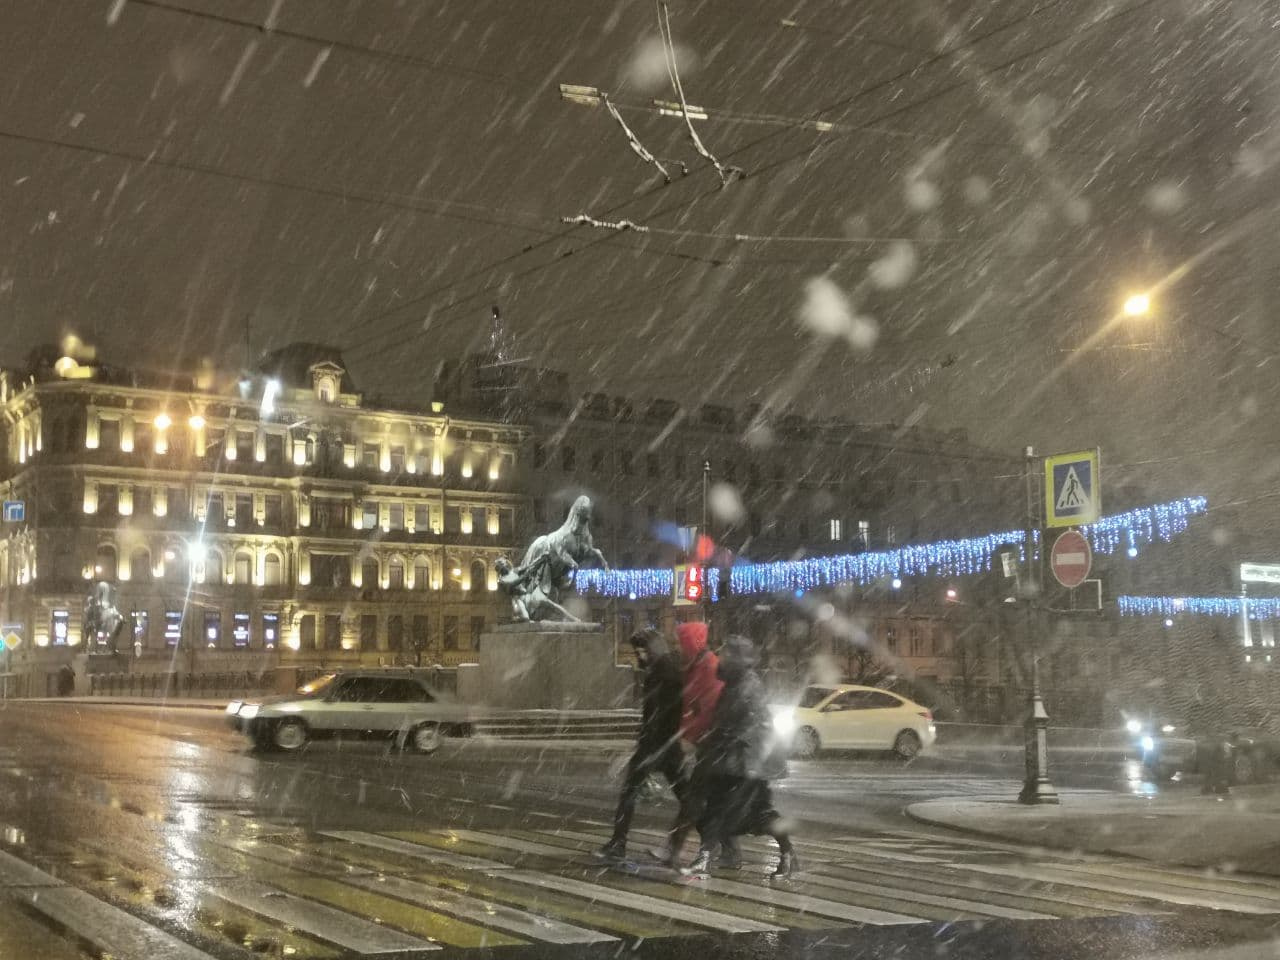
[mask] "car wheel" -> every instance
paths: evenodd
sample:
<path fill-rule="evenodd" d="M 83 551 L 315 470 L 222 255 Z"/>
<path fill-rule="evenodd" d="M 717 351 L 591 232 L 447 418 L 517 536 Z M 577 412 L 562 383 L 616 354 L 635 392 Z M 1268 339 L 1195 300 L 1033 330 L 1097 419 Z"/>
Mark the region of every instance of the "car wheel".
<path fill-rule="evenodd" d="M 410 732 L 408 742 L 412 749 L 418 753 L 429 754 L 435 752 L 441 745 L 443 736 L 438 725 L 433 723 L 425 723 L 419 725 Z"/>
<path fill-rule="evenodd" d="M 920 752 L 922 748 L 922 741 L 915 731 L 907 729 L 900 732 L 895 739 L 893 746 L 893 752 L 902 759 L 907 760 L 915 758 Z"/>
<path fill-rule="evenodd" d="M 799 729 L 796 734 L 793 743 L 792 752 L 795 757 L 805 759 L 815 757 L 819 751 L 821 746 L 818 732 L 811 727 L 806 726 Z"/>
<path fill-rule="evenodd" d="M 288 719 L 280 722 L 276 725 L 272 733 L 271 742 L 278 749 L 288 752 L 296 751 L 305 746 L 309 739 L 309 732 L 305 723 L 297 719 Z"/>

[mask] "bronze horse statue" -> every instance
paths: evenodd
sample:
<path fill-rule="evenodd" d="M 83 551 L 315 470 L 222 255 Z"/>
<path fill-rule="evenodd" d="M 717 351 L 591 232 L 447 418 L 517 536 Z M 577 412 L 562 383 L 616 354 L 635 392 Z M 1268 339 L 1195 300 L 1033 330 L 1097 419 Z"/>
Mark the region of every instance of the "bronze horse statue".
<path fill-rule="evenodd" d="M 524 587 L 525 604 L 531 619 L 543 619 L 536 614 L 550 612 L 573 618 L 559 605 L 564 593 L 573 588 L 575 571 L 585 562 L 594 559 L 606 570 L 610 568 L 602 553 L 594 544 L 590 531 L 591 499 L 583 494 L 575 500 L 563 524 L 555 531 L 537 537 L 527 550 L 516 576 L 528 577 L 530 582 Z"/>

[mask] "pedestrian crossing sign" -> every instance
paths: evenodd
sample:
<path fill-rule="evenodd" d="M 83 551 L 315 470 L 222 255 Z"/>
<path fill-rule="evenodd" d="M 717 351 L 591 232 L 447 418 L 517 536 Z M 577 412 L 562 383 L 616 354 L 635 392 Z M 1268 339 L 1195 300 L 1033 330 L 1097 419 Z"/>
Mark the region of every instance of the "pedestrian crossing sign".
<path fill-rule="evenodd" d="M 1051 528 L 1081 525 L 1095 522 L 1100 516 L 1099 456 L 1096 450 L 1057 455 L 1045 458 L 1046 526 Z"/>

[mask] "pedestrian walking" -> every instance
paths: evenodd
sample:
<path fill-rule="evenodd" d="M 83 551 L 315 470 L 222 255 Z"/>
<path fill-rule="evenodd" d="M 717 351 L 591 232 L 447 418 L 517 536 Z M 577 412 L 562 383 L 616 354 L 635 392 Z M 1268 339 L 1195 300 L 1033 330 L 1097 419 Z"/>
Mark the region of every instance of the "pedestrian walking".
<path fill-rule="evenodd" d="M 641 725 L 635 749 L 630 759 L 615 814 L 612 837 L 596 854 L 599 859 L 614 862 L 625 861 L 627 839 L 637 800 L 650 776 L 656 773 L 665 777 L 678 801 L 684 803 L 688 782 L 684 754 L 680 741 L 684 682 L 679 660 L 658 629 L 650 626 L 634 633 L 629 639 L 643 673 Z"/>
<path fill-rule="evenodd" d="M 688 872 L 704 873 L 717 846 L 730 843 L 734 837 L 744 834 L 773 836 L 779 847 L 780 857 L 773 877 L 787 878 L 799 867 L 788 828 L 773 804 L 770 782 L 787 776 L 785 743 L 775 734 L 762 682 L 755 669 L 758 659 L 753 643 L 745 637 L 730 636 L 721 651 L 716 675 L 724 684 L 716 706 L 713 722 L 701 745 L 699 766 L 704 770 L 704 810 L 697 823 L 702 840 L 699 852 Z"/>

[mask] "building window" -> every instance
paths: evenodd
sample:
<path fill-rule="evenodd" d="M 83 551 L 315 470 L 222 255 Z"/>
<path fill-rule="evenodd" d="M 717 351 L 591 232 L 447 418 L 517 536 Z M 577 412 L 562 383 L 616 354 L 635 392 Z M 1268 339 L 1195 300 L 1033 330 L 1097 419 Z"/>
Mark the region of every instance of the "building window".
<path fill-rule="evenodd" d="M 918 626 L 914 625 L 909 628 L 909 644 L 910 656 L 915 657 L 921 657 L 925 656 L 925 646 L 921 628 Z"/>
<path fill-rule="evenodd" d="M 388 649 L 395 651 L 403 651 L 404 647 L 404 618 L 401 614 L 388 615 L 388 623 L 387 627 L 388 637 Z"/>
<path fill-rule="evenodd" d="M 378 468 L 380 456 L 380 448 L 378 444 L 364 443 L 362 446 L 362 456 L 361 463 L 363 468 L 372 470 Z"/>
<path fill-rule="evenodd" d="M 269 586 L 280 586 L 283 580 L 282 573 L 282 562 L 280 557 L 274 554 L 268 554 L 264 559 L 264 585 Z"/>
<path fill-rule="evenodd" d="M 861 542 L 864 548 L 869 549 L 871 537 L 870 522 L 866 520 L 858 520 L 858 538 Z"/>
<path fill-rule="evenodd" d="M 316 616 L 312 614 L 306 614 L 301 617 L 299 629 L 299 646 L 302 651 L 314 651 L 316 647 Z"/>
<path fill-rule="evenodd" d="M 351 561 L 349 557 L 344 555 L 311 553 L 311 581 L 315 586 L 341 588 L 347 586 L 350 577 Z"/>
<path fill-rule="evenodd" d="M 897 544 L 896 528 L 895 524 L 889 524 L 885 527 L 884 536 L 885 545 L 892 546 Z M 867 535 L 869 540 L 869 522 L 867 525 Z M 862 522 L 860 522 L 860 536 L 862 532 Z"/>
<path fill-rule="evenodd" d="M 599 475 L 605 472 L 605 452 L 600 450 L 594 450 L 591 455 L 591 473 Z"/>
<path fill-rule="evenodd" d="M 134 610 L 131 614 L 133 629 L 133 639 L 136 647 L 145 648 L 149 646 L 149 612 L 144 610 Z"/>
<path fill-rule="evenodd" d="M 262 613 L 262 636 L 265 649 L 274 649 L 279 639 L 279 621 L 280 617 L 278 613 Z"/>
<path fill-rule="evenodd" d="M 145 516 L 154 512 L 152 491 L 150 487 L 142 486 L 134 487 L 133 496 L 133 513 L 137 516 Z"/>
<path fill-rule="evenodd" d="M 254 523 L 253 494 L 236 494 L 235 499 L 235 518 L 236 526 L 240 529 L 246 529 L 252 527 Z"/>
<path fill-rule="evenodd" d="M 248 648 L 250 644 L 250 614 L 246 612 L 238 612 L 233 614 L 233 647 L 240 649 Z"/>
<path fill-rule="evenodd" d="M 340 615 L 331 613 L 324 616 L 323 631 L 323 650 L 340 650 L 342 646 L 342 628 Z M 363 617 L 362 619 L 362 634 L 363 632 Z"/>
<path fill-rule="evenodd" d="M 113 419 L 101 419 L 99 429 L 99 448 L 108 451 L 115 452 L 121 449 L 120 445 L 121 437 L 120 421 Z"/>
<path fill-rule="evenodd" d="M 484 616 L 472 616 L 470 619 L 470 634 L 471 648 L 479 651 L 482 635 L 485 629 L 486 621 Z"/>
<path fill-rule="evenodd" d="M 362 614 L 360 620 L 359 646 L 362 651 L 372 651 L 377 649 L 377 623 L 378 619 L 376 614 Z"/>
<path fill-rule="evenodd" d="M 833 542 L 838 542 L 842 540 L 842 521 L 838 518 L 831 518 L 829 521 L 829 539 Z"/>
<path fill-rule="evenodd" d="M 239 585 L 249 585 L 252 581 L 252 573 L 253 561 L 250 554 L 242 552 L 235 554 L 234 563 L 234 582 Z"/>
<path fill-rule="evenodd" d="M 181 641 L 183 617 L 182 612 L 177 610 L 167 610 L 164 615 L 164 634 L 165 646 L 170 649 L 178 647 Z"/>
<path fill-rule="evenodd" d="M 252 461 L 254 456 L 255 436 L 254 432 L 245 430 L 238 430 L 235 434 L 235 448 L 236 454 L 235 459 L 241 463 L 247 463 Z"/>
<path fill-rule="evenodd" d="M 400 531 L 404 529 L 405 511 L 404 503 L 391 503 L 389 506 L 389 526 L 390 530 Z"/>
<path fill-rule="evenodd" d="M 70 611 L 66 610 L 53 610 L 51 614 L 51 643 L 56 646 L 65 646 L 69 644 Z"/>
<path fill-rule="evenodd" d="M 373 589 L 380 586 L 379 581 L 380 573 L 378 559 L 371 557 L 365 559 L 361 565 L 361 571 L 362 579 L 361 584 L 364 589 Z"/>
<path fill-rule="evenodd" d="M 133 551 L 130 558 L 130 576 L 133 581 L 144 583 L 150 582 L 152 578 L 151 556 L 147 548 L 138 548 Z"/>
<path fill-rule="evenodd" d="M 118 488 L 114 485 L 107 484 L 98 484 L 98 512 L 103 515 L 110 516 L 118 515 L 119 510 Z"/>
<path fill-rule="evenodd" d="M 415 652 L 420 653 L 429 647 L 429 619 L 427 615 L 415 614 L 412 620 L 412 632 L 411 641 Z"/>
<path fill-rule="evenodd" d="M 885 646 L 887 651 L 891 654 L 896 655 L 898 651 L 896 629 L 892 624 L 885 627 Z"/>
<path fill-rule="evenodd" d="M 283 498 L 279 495 L 267 495 L 264 500 L 264 525 L 271 528 L 279 528 L 283 522 Z"/>
<path fill-rule="evenodd" d="M 203 638 L 207 648 L 216 648 L 220 646 L 221 634 L 221 616 L 220 611 L 206 610 L 203 616 Z"/>
<path fill-rule="evenodd" d="M 276 433 L 268 433 L 265 437 L 265 448 L 266 462 L 272 466 L 282 466 L 284 459 L 285 439 L 284 435 Z"/>
<path fill-rule="evenodd" d="M 203 563 L 204 573 L 202 582 L 216 584 L 224 583 L 224 568 L 222 555 L 217 550 L 207 550 Z"/>
<path fill-rule="evenodd" d="M 390 562 L 388 569 L 388 579 L 389 589 L 396 590 L 403 590 L 405 587 L 405 569 L 403 561 L 396 559 Z"/>
<path fill-rule="evenodd" d="M 406 452 L 404 446 L 392 446 L 390 452 L 390 459 L 391 471 L 395 473 L 400 473 L 404 472 L 406 460 Z"/>
<path fill-rule="evenodd" d="M 430 513 L 429 506 L 425 504 L 417 504 L 414 508 L 414 517 L 415 531 L 419 533 L 424 533 L 429 532 L 430 524 Z"/>
<path fill-rule="evenodd" d="M 482 591 L 486 589 L 486 566 L 484 562 L 480 560 L 474 560 L 470 566 L 470 589 L 474 592 Z"/>
<path fill-rule="evenodd" d="M 376 501 L 364 500 L 361 506 L 361 528 L 365 530 L 375 530 L 378 526 L 378 521 L 379 507 Z"/>
<path fill-rule="evenodd" d="M 429 588 L 430 584 L 430 566 L 428 562 L 424 560 L 416 560 L 414 566 L 414 585 L 416 589 L 425 590 Z"/>
<path fill-rule="evenodd" d="M 115 581 L 117 577 L 117 554 L 115 548 L 107 543 L 98 547 L 95 556 L 93 573 L 96 579 L 106 581 Z"/>
<path fill-rule="evenodd" d="M 576 458 L 575 449 L 571 446 L 566 445 L 561 448 L 561 466 L 563 471 L 567 472 L 574 471 L 576 464 Z"/>
<path fill-rule="evenodd" d="M 456 651 L 458 648 L 458 633 L 459 625 L 457 616 L 447 615 L 443 619 L 443 646 L 446 651 Z"/>

